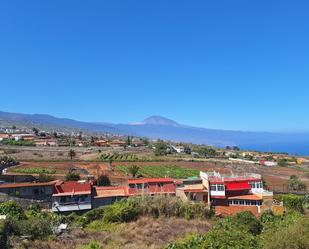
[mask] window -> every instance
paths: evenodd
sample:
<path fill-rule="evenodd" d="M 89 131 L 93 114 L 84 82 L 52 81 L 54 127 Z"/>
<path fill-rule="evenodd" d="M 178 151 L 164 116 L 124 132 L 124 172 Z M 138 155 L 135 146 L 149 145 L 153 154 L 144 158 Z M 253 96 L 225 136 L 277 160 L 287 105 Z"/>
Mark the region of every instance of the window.
<path fill-rule="evenodd" d="M 213 184 L 211 185 L 210 186 L 210 190 L 213 191 L 225 191 L 224 185 L 222 184 Z"/>
<path fill-rule="evenodd" d="M 216 185 L 210 185 L 210 190 L 212 191 L 216 191 Z"/>
<path fill-rule="evenodd" d="M 135 184 L 129 184 L 129 188 L 135 188 Z"/>
<path fill-rule="evenodd" d="M 224 191 L 224 185 L 217 185 L 217 191 Z"/>
<path fill-rule="evenodd" d="M 137 184 L 137 188 L 140 189 L 144 188 L 143 187 L 143 184 Z"/>
<path fill-rule="evenodd" d="M 263 186 L 262 182 L 249 182 L 249 183 L 252 189 L 253 188 L 263 188 Z"/>

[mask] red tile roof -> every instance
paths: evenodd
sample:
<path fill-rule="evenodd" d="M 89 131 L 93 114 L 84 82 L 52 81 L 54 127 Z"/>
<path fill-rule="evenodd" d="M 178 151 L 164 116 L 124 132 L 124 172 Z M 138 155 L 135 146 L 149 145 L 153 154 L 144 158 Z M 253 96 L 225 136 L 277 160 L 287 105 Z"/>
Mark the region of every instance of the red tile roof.
<path fill-rule="evenodd" d="M 256 195 L 252 194 L 250 195 L 242 195 L 238 196 L 228 197 L 228 199 L 244 200 L 262 200 L 262 198 Z"/>
<path fill-rule="evenodd" d="M 127 189 L 127 187 L 125 186 L 121 186 L 117 187 L 95 187 L 95 196 L 94 198 L 114 197 L 123 197 L 128 196 Z"/>
<path fill-rule="evenodd" d="M 54 192 L 53 196 L 62 195 L 60 196 L 67 195 L 71 195 L 72 193 L 77 194 L 91 194 L 92 185 L 88 182 L 80 182 L 74 181 L 71 181 L 67 182 L 58 182 L 55 186 Z"/>
<path fill-rule="evenodd" d="M 46 186 L 50 186 L 54 185 L 60 181 L 57 180 L 55 181 L 48 182 L 42 183 L 10 183 L 0 184 L 0 188 L 14 188 L 25 187 L 29 187 Z"/>
<path fill-rule="evenodd" d="M 136 179 L 130 179 L 128 180 L 128 184 L 132 184 L 147 183 L 172 183 L 175 181 L 171 178 L 138 178 Z"/>

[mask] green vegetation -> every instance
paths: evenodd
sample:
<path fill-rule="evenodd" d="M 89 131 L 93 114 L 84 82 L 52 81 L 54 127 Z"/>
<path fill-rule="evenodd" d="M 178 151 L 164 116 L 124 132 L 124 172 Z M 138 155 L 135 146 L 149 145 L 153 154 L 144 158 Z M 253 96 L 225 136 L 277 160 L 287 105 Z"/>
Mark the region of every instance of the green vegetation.
<path fill-rule="evenodd" d="M 140 169 L 141 168 L 136 165 L 131 165 L 130 167 L 129 165 L 128 171 L 132 176 L 134 179 L 136 177 Z"/>
<path fill-rule="evenodd" d="M 211 147 L 200 146 L 198 147 L 193 151 L 198 152 L 201 157 L 206 157 L 206 158 L 210 157 L 214 157 L 216 155 L 216 151 L 215 149 Z"/>
<path fill-rule="evenodd" d="M 101 247 L 99 243 L 95 241 L 91 241 L 87 244 L 89 245 L 87 245 L 79 248 L 82 249 L 100 249 Z"/>
<path fill-rule="evenodd" d="M 48 168 L 14 168 L 16 169 L 12 169 L 12 171 L 17 173 L 34 174 L 55 174 L 58 172 L 54 169 Z"/>
<path fill-rule="evenodd" d="M 283 167 L 287 166 L 288 162 L 287 159 L 283 158 L 281 158 L 277 160 L 278 165 L 282 167 Z"/>
<path fill-rule="evenodd" d="M 0 143 L 6 145 L 21 146 L 35 146 L 35 143 L 32 141 L 16 140 L 9 139 L 5 139 L 1 141 L 0 142 Z"/>
<path fill-rule="evenodd" d="M 306 184 L 301 181 L 298 177 L 299 176 L 293 175 L 290 176 L 289 185 L 289 189 L 293 191 L 305 191 L 306 189 Z"/>
<path fill-rule="evenodd" d="M 17 161 L 12 157 L 5 155 L 4 156 L 0 156 L 0 166 L 4 166 L 5 167 L 17 165 L 20 163 Z"/>
<path fill-rule="evenodd" d="M 308 235 L 309 231 L 309 217 L 294 212 L 281 216 L 275 216 L 270 213 L 263 214 L 260 220 L 248 212 L 244 212 L 232 217 L 228 217 L 218 221 L 212 229 L 207 234 L 193 234 L 184 238 L 179 239 L 167 246 L 166 249 L 186 249 L 193 248 L 216 249 L 230 248 L 247 249 L 300 249 L 309 248 L 309 239 Z"/>
<path fill-rule="evenodd" d="M 4 220 L 0 220 L 0 248 L 6 248 L 6 224 Z"/>
<path fill-rule="evenodd" d="M 69 156 L 72 161 L 73 159 L 76 155 L 76 154 L 75 150 L 71 149 L 70 149 L 68 153 L 68 157 Z"/>
<path fill-rule="evenodd" d="M 14 219 L 18 220 L 22 218 L 23 218 L 23 211 L 21 206 L 17 203 L 13 201 L 8 201 L 0 204 L 0 215 L 5 215 L 9 217 L 10 219 Z"/>
<path fill-rule="evenodd" d="M 209 209 L 202 203 L 197 203 L 183 202 L 178 198 L 174 197 L 156 196 L 152 197 L 149 196 L 137 197 L 125 199 L 100 209 L 90 211 L 84 215 L 84 226 L 91 222 L 88 226 L 91 230 L 97 227 L 101 227 L 104 231 L 107 228 L 106 224 L 113 223 L 129 222 L 137 219 L 142 216 L 149 216 L 154 218 L 163 217 L 179 217 L 188 219 L 201 218 L 209 218 L 213 216 L 213 211 Z"/>
<path fill-rule="evenodd" d="M 159 139 L 154 145 L 154 154 L 157 156 L 163 156 L 169 154 L 168 148 L 168 144 L 164 142 L 165 141 Z"/>
<path fill-rule="evenodd" d="M 182 179 L 190 177 L 198 176 L 199 175 L 199 171 L 198 170 L 182 168 L 174 165 L 169 165 L 155 166 L 148 165 L 144 166 L 139 167 L 139 174 L 140 174 L 147 177 L 171 177 L 177 179 Z M 129 169 L 131 165 L 117 165 L 116 168 L 124 173 L 128 174 L 130 173 Z"/>
<path fill-rule="evenodd" d="M 115 154 L 101 154 L 99 157 L 100 160 L 102 161 L 109 162 L 110 160 L 115 161 L 138 161 L 139 159 L 135 154 L 131 154 L 127 153 L 123 154 L 113 153 Z"/>
<path fill-rule="evenodd" d="M 293 194 L 286 194 L 282 195 L 278 195 L 277 198 L 277 199 L 284 202 L 285 207 L 291 210 L 303 213 L 304 211 L 304 206 L 305 206 L 309 203 L 309 199 L 305 196 L 301 196 Z"/>
<path fill-rule="evenodd" d="M 65 180 L 68 181 L 79 181 L 81 177 L 80 176 L 79 174 L 71 171 L 72 172 L 70 172 L 65 176 Z"/>
<path fill-rule="evenodd" d="M 97 186 L 109 186 L 111 185 L 110 178 L 109 180 L 108 176 L 104 175 L 100 175 L 97 180 Z"/>
<path fill-rule="evenodd" d="M 54 180 L 54 177 L 50 175 L 43 173 L 42 173 L 37 177 L 37 181 L 40 182 L 49 182 Z"/>

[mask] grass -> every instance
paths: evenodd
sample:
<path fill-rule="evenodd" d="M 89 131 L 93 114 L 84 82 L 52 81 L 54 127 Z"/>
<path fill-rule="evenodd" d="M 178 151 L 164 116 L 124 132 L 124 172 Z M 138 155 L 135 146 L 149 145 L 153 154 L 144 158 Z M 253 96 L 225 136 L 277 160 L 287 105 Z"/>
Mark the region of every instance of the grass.
<path fill-rule="evenodd" d="M 199 176 L 199 172 L 198 170 L 182 168 L 174 165 L 170 165 L 154 166 L 147 165 L 145 166 L 140 166 L 139 173 L 140 174 L 147 177 L 169 177 L 177 179 L 181 179 L 190 177 Z M 122 172 L 125 173 L 129 173 L 128 169 L 131 165 L 117 165 L 116 168 Z"/>
<path fill-rule="evenodd" d="M 18 173 L 35 174 L 55 174 L 57 173 L 55 169 L 39 168 L 15 168 L 17 169 L 12 169 L 12 171 Z"/>

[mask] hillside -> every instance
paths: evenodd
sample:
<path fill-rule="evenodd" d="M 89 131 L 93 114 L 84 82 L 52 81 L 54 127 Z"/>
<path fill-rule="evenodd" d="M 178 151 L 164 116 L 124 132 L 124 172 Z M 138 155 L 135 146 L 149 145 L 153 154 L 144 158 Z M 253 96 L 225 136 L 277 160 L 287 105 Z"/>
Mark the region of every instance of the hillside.
<path fill-rule="evenodd" d="M 309 133 L 282 133 L 260 132 L 252 132 L 224 130 L 201 128 L 179 124 L 173 120 L 158 116 L 152 116 L 142 121 L 131 124 L 95 123 L 78 121 L 65 118 L 59 118 L 43 114 L 27 114 L 0 112 L 0 122 L 10 122 L 16 125 L 25 125 L 31 127 L 35 125 L 43 125 L 51 127 L 63 127 L 79 129 L 94 132 L 107 132 L 117 134 L 131 135 L 156 139 L 158 138 L 180 142 L 187 142 L 199 144 L 206 144 L 216 146 L 237 145 L 245 149 L 253 149 L 265 151 L 281 151 L 300 154 L 309 154 Z"/>

